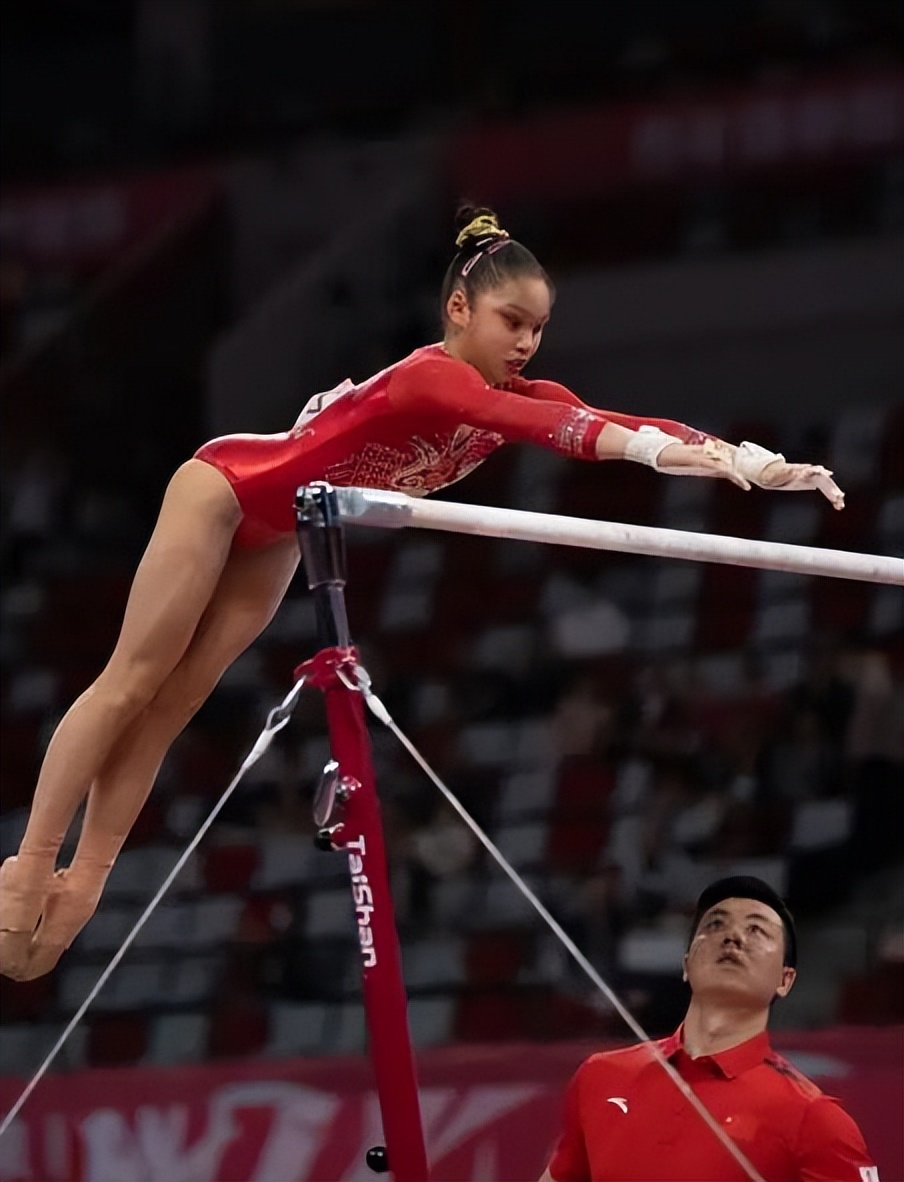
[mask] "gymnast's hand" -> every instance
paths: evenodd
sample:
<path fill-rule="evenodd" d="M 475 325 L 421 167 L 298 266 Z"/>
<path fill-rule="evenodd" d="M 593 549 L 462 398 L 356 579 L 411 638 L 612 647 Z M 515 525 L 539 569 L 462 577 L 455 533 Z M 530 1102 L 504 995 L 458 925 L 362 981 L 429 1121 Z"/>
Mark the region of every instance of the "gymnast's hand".
<path fill-rule="evenodd" d="M 744 442 L 734 449 L 733 465 L 736 471 L 752 483 L 762 488 L 783 491 L 820 491 L 838 511 L 844 508 L 844 493 L 835 482 L 831 471 L 822 466 L 803 463 L 788 463 L 780 453 L 774 453 L 749 442 Z"/>
<path fill-rule="evenodd" d="M 30 980 L 51 971 L 96 910 L 110 868 L 82 860 L 49 875 L 35 873 L 35 868 L 18 856 L 7 858 L 0 868 L 0 973 L 18 981 Z"/>
<path fill-rule="evenodd" d="M 837 511 L 844 508 L 844 493 L 834 481 L 832 472 L 821 466 L 802 463 L 791 463 L 780 459 L 767 465 L 762 472 L 760 487 L 784 491 L 802 491 L 815 490 L 821 492 Z"/>

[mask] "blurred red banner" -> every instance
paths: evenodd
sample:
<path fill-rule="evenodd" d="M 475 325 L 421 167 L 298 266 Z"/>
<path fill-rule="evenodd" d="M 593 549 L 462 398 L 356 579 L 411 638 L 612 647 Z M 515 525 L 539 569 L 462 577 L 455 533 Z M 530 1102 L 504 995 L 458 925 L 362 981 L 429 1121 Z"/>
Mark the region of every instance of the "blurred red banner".
<path fill-rule="evenodd" d="M 449 180 L 455 192 L 479 195 L 479 200 L 492 202 L 584 199 L 635 186 L 747 175 L 771 169 L 811 169 L 899 151 L 904 141 L 904 79 L 898 70 L 885 69 L 857 76 L 799 80 L 687 96 L 680 94 L 668 101 L 638 102 L 547 114 L 467 128 L 452 139 L 448 162 Z"/>
<path fill-rule="evenodd" d="M 131 248 L 143 244 L 178 218 L 186 217 L 204 207 L 220 189 L 218 173 L 211 167 L 200 166 L 152 173 L 51 186 L 19 188 L 5 191 L 0 196 L 0 248 L 5 258 L 39 269 L 60 268 L 90 274 L 101 270 Z"/>
<path fill-rule="evenodd" d="M 369 1065 L 362 1057 L 312 1060 L 248 1061 L 176 1068 L 132 1068 L 86 1071 L 45 1077 L 0 1142 L 1 1182 L 358 1182 L 373 1177 L 363 1161 L 367 1149 L 382 1142 L 379 1112 Z M 419 1056 L 422 1113 L 433 1181 L 521 1182 L 541 1175 L 556 1134 L 564 1086 L 581 1059 L 601 1046 L 574 1042 L 557 1044 L 476 1045 L 428 1050 Z M 849 1027 L 802 1033 L 776 1033 L 773 1044 L 829 1093 L 840 1097 L 863 1130 L 884 1179 L 904 1178 L 901 1120 L 904 1101 L 904 1028 Z M 0 1077 L 0 1104 L 6 1113 L 20 1094 L 24 1080 Z"/>

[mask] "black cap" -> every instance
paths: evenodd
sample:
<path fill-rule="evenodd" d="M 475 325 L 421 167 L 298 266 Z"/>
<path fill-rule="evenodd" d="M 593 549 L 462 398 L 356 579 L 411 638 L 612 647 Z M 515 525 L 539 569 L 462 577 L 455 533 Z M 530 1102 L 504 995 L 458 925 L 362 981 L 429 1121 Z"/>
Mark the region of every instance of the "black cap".
<path fill-rule="evenodd" d="M 797 945 L 795 924 L 792 914 L 781 896 L 767 883 L 758 877 L 738 875 L 719 879 L 704 889 L 698 900 L 690 935 L 692 941 L 704 913 L 720 902 L 729 898 L 747 898 L 756 900 L 769 906 L 781 917 L 785 934 L 784 964 L 796 968 L 797 956 Z"/>

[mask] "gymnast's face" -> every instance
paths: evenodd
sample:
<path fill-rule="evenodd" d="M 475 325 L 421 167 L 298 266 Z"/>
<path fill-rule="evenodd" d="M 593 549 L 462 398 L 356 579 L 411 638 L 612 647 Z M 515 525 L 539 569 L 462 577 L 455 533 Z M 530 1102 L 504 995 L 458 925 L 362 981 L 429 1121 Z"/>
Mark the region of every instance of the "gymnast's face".
<path fill-rule="evenodd" d="M 515 378 L 538 349 L 551 309 L 551 296 L 546 282 L 541 277 L 512 278 L 496 287 L 479 292 L 470 305 L 462 289 L 454 289 L 446 306 L 448 319 L 445 345 L 448 353 L 476 367 L 489 385 L 503 385 Z"/>

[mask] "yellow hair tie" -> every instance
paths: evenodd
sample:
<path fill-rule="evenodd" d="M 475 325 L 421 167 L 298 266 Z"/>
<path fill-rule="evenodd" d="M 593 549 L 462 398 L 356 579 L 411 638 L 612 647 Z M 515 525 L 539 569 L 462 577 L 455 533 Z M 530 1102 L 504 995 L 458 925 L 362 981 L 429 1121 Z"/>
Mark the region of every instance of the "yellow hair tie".
<path fill-rule="evenodd" d="M 457 248 L 463 248 L 469 238 L 477 239 L 484 238 L 509 237 L 506 231 L 501 228 L 495 215 L 491 214 L 481 214 L 473 218 L 461 231 L 455 240 Z"/>

